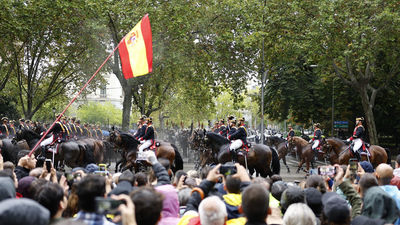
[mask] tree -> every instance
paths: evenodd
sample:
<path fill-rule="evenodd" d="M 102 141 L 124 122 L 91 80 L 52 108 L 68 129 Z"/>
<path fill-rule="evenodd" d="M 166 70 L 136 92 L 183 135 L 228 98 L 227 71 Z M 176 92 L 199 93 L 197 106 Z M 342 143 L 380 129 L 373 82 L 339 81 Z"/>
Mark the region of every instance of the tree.
<path fill-rule="evenodd" d="M 89 20 L 95 17 L 94 11 L 84 7 L 89 2 L 84 0 L 71 2 L 65 1 L 52 2 L 48 1 L 27 1 L 19 2 L 8 0 L 3 2 L 2 17 L 10 19 L 2 22 L 2 32 L 7 33 L 2 41 L 6 45 L 0 49 L 3 61 L 0 65 L 6 66 L 5 71 L 7 71 L 4 80 L 10 75 L 14 78 L 12 82 L 16 91 L 22 111 L 25 117 L 30 119 L 46 102 L 63 95 L 68 91 L 73 92 L 85 82 L 88 76 L 88 71 L 94 71 L 93 65 L 98 65 L 97 57 L 92 57 L 103 50 L 96 45 L 97 32 Z"/>
<path fill-rule="evenodd" d="M 78 108 L 77 115 L 77 117 L 81 119 L 82 121 L 87 122 L 93 124 L 95 124 L 99 123 L 103 125 L 107 124 L 112 125 L 121 125 L 122 114 L 121 110 L 117 109 L 112 103 L 108 102 L 102 103 L 94 102 L 90 102 L 90 103 L 82 105 Z"/>

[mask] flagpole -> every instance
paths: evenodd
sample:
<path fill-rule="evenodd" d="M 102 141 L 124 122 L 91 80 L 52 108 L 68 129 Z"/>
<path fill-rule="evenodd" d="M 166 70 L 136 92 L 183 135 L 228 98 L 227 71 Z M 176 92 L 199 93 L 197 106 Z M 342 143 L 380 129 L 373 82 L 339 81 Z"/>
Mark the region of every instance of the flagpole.
<path fill-rule="evenodd" d="M 56 123 L 63 115 L 70 106 L 77 98 L 88 85 L 94 78 L 100 70 L 111 57 L 118 48 L 121 43 L 120 41 L 118 44 L 105 60 L 101 65 L 95 72 L 92 76 L 80 90 L 75 96 L 69 103 L 66 107 L 60 114 L 53 123 L 47 130 L 43 135 L 41 138 L 30 152 L 29 155 L 29 157 L 34 153 L 37 148 L 49 132 L 54 126 Z M 124 37 L 122 40 L 123 40 L 126 38 Z"/>

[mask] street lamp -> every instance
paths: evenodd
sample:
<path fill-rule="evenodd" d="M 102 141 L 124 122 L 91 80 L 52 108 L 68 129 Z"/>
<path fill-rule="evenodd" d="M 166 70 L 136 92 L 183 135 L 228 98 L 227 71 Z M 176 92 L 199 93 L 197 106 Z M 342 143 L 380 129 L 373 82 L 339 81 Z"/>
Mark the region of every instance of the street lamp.
<path fill-rule="evenodd" d="M 261 138 L 261 144 L 264 144 L 264 132 L 263 134 L 264 126 L 264 87 L 266 82 L 268 82 L 267 77 L 269 70 L 268 68 L 266 71 L 263 71 L 263 67 L 260 71 L 261 74 L 262 72 L 261 89 L 261 129 L 261 135 L 260 140 Z"/>

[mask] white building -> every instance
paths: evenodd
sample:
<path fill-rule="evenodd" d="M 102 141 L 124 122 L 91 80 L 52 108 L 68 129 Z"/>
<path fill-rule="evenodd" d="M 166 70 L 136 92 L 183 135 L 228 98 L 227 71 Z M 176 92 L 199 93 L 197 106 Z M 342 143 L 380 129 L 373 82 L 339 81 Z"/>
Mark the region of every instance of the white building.
<path fill-rule="evenodd" d="M 111 74 L 105 74 L 107 75 L 103 75 L 103 76 L 107 83 L 105 86 L 100 87 L 96 88 L 95 92 L 88 93 L 85 99 L 80 99 L 79 102 L 110 102 L 116 107 L 119 109 L 123 109 L 123 93 L 122 88 L 119 81 L 115 75 Z"/>

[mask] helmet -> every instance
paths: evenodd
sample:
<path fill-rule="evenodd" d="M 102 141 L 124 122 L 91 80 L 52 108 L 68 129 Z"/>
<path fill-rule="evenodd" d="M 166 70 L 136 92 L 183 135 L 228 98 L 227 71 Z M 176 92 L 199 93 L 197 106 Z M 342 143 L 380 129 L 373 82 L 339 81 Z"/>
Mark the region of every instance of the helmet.
<path fill-rule="evenodd" d="M 245 119 L 246 118 L 242 117 L 237 120 L 239 121 L 243 121 L 244 123 Z"/>
<path fill-rule="evenodd" d="M 139 121 L 145 121 L 146 120 L 146 116 L 144 115 L 142 115 L 139 119 Z"/>
<path fill-rule="evenodd" d="M 314 126 L 320 128 L 320 123 L 315 123 Z"/>
<path fill-rule="evenodd" d="M 151 122 L 152 124 L 152 117 L 150 117 L 146 118 L 147 123 L 148 122 Z"/>
<path fill-rule="evenodd" d="M 1 121 L 8 121 L 8 118 L 6 117 L 2 117 Z"/>
<path fill-rule="evenodd" d="M 219 121 L 224 124 L 226 122 L 224 121 L 226 120 L 222 119 Z"/>
<path fill-rule="evenodd" d="M 364 121 L 364 118 L 363 117 L 360 117 L 356 118 L 356 121 Z"/>
<path fill-rule="evenodd" d="M 233 120 L 235 117 L 232 115 L 228 116 L 229 121 L 230 120 Z"/>

